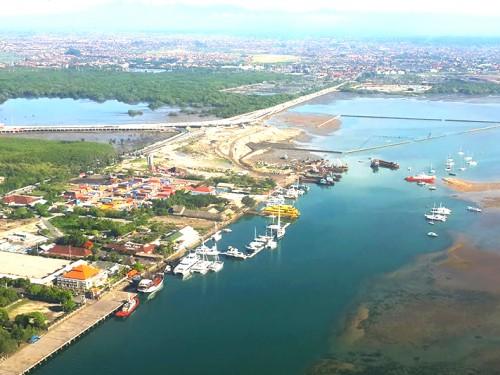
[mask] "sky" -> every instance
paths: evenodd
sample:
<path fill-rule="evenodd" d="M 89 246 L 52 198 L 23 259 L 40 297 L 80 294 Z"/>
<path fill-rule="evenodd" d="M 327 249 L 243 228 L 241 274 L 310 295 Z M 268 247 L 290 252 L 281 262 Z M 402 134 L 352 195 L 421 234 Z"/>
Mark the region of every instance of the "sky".
<path fill-rule="evenodd" d="M 219 34 L 292 37 L 303 36 L 370 36 L 375 37 L 432 36 L 500 37 L 500 2 L 494 0 L 282 0 L 0 0 L 0 31 L 44 32 L 49 31 L 78 32 L 144 32 L 213 33 Z"/>

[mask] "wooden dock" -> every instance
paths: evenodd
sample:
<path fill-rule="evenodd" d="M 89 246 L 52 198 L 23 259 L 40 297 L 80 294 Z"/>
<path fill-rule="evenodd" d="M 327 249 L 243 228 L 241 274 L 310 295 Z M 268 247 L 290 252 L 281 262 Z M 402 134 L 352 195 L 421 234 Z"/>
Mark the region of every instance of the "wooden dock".
<path fill-rule="evenodd" d="M 99 300 L 91 303 L 59 323 L 57 323 L 49 329 L 46 333 L 42 335 L 39 341 L 33 344 L 29 344 L 0 363 L 0 375 L 18 375 L 27 373 L 73 342 L 110 316 L 122 305 L 124 300 L 127 299 L 127 293 L 119 291 L 111 291 L 105 295 Z"/>

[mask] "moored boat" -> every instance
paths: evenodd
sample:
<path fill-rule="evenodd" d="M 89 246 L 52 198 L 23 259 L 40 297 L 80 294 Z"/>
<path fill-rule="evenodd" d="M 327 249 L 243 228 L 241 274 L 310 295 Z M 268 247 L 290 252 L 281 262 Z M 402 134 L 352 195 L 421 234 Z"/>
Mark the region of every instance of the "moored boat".
<path fill-rule="evenodd" d="M 471 212 L 475 212 L 479 213 L 482 212 L 482 209 L 478 207 L 471 206 L 467 206 L 467 208 L 466 209 Z"/>
<path fill-rule="evenodd" d="M 410 176 L 408 176 L 404 179 L 408 182 L 415 182 L 434 183 L 436 177 L 432 175 L 428 175 L 424 173 L 419 173 L 421 174 Z"/>
<path fill-rule="evenodd" d="M 162 273 L 158 273 L 152 278 L 154 279 L 142 279 L 139 283 L 137 289 L 137 291 L 141 293 L 150 294 L 162 289 L 163 287 L 164 280 L 164 276 Z"/>
<path fill-rule="evenodd" d="M 131 297 L 129 296 L 128 300 L 126 300 L 122 306 L 115 314 L 116 317 L 122 318 L 126 318 L 128 317 L 136 310 L 140 303 L 138 296 Z"/>

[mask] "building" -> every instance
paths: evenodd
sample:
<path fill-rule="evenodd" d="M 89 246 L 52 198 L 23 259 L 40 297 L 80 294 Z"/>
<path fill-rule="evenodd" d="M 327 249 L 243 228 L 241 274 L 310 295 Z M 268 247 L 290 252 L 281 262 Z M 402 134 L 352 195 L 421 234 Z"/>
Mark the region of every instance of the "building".
<path fill-rule="evenodd" d="M 3 203 L 11 207 L 17 207 L 34 206 L 37 204 L 43 204 L 47 202 L 40 197 L 35 196 L 19 195 L 8 195 L 10 196 L 5 196 L 3 199 Z"/>
<path fill-rule="evenodd" d="M 133 255 L 142 254 L 152 254 L 156 248 L 156 244 L 140 244 L 129 241 L 122 244 L 109 244 L 105 246 L 108 249 L 116 251 L 123 254 Z"/>
<path fill-rule="evenodd" d="M 46 254 L 51 256 L 64 258 L 71 259 L 81 259 L 92 255 L 92 251 L 87 248 L 79 247 L 64 245 L 55 245 L 47 250 Z"/>
<path fill-rule="evenodd" d="M 33 284 L 51 285 L 57 277 L 77 266 L 83 262 L 82 260 L 74 262 L 62 259 L 54 259 L 16 253 L 12 253 L 0 251 L 0 278 L 4 277 L 13 279 L 26 278 Z"/>
<path fill-rule="evenodd" d="M 83 293 L 93 288 L 98 288 L 105 285 L 108 273 L 86 264 L 80 264 L 57 278 L 57 285 L 64 288 L 72 290 L 78 293 Z"/>
<path fill-rule="evenodd" d="M 153 172 L 155 171 L 154 159 L 154 155 L 155 154 L 151 153 L 147 155 L 147 165 L 149 170 Z"/>

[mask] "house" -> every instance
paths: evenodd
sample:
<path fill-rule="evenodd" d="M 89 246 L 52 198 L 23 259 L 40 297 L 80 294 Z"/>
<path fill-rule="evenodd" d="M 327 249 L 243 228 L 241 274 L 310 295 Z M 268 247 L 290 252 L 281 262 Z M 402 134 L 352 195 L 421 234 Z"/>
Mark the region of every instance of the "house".
<path fill-rule="evenodd" d="M 139 253 L 146 254 L 152 254 L 156 248 L 156 244 L 139 244 L 129 241 L 122 244 L 109 244 L 105 246 L 108 249 L 116 251 L 120 253 L 131 255 L 135 255 Z"/>
<path fill-rule="evenodd" d="M 55 245 L 46 251 L 46 254 L 51 256 L 64 258 L 71 259 L 79 259 L 87 257 L 92 255 L 92 251 L 88 248 L 71 246 L 65 245 Z"/>
<path fill-rule="evenodd" d="M 86 264 L 80 264 L 57 278 L 57 285 L 63 288 L 69 289 L 78 293 L 83 293 L 93 288 L 98 288 L 103 286 L 106 282 L 108 273 Z"/>
<path fill-rule="evenodd" d="M 20 207 L 29 206 L 33 207 L 37 204 L 43 204 L 47 202 L 40 197 L 35 196 L 19 195 L 8 195 L 10 196 L 5 196 L 3 199 L 3 203 L 9 206 L 14 207 Z"/>
<path fill-rule="evenodd" d="M 191 192 L 192 195 L 206 195 L 215 194 L 215 190 L 213 187 L 207 186 L 199 186 L 195 187 L 186 187 L 186 190 Z"/>

